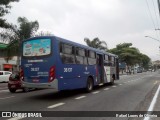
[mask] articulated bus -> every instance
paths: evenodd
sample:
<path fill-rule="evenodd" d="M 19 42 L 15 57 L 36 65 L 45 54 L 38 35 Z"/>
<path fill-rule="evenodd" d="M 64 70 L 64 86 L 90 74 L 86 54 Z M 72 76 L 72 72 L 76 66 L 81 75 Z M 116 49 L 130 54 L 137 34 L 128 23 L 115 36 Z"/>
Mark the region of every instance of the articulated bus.
<path fill-rule="evenodd" d="M 70 90 L 74 89 L 85 88 L 89 93 L 93 88 L 93 87 L 97 85 L 101 85 L 107 83 L 114 83 L 114 80 L 119 80 L 119 71 L 118 56 L 113 54 L 109 53 L 96 49 L 83 45 L 58 37 L 54 36 L 42 36 L 40 37 L 36 37 L 25 40 L 22 43 L 21 69 L 20 74 L 21 79 L 24 87 L 33 88 L 51 88 L 55 89 L 59 91 L 64 90 Z"/>

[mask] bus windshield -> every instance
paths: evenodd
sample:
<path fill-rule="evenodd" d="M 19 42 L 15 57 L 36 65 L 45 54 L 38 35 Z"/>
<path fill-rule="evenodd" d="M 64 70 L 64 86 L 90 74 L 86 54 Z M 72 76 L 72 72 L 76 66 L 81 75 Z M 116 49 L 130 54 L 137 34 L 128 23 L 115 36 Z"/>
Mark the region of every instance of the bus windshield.
<path fill-rule="evenodd" d="M 23 43 L 23 56 L 25 57 L 38 56 L 42 56 L 49 55 L 51 52 L 51 39 L 36 39 L 28 41 L 27 41 Z"/>

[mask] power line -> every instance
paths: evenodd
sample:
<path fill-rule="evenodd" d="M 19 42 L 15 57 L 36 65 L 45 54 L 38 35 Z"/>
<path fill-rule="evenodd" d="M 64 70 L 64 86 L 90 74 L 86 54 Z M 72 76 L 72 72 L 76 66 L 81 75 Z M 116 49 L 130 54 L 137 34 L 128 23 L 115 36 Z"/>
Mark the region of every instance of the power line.
<path fill-rule="evenodd" d="M 160 17 L 160 1 L 158 0 L 157 1 L 159 13 L 159 19 Z M 158 28 L 158 30 L 159 30 L 159 29 Z"/>
<path fill-rule="evenodd" d="M 153 19 L 150 8 L 149 7 L 148 1 L 146 0 L 147 7 L 149 12 L 150 17 L 154 27 L 154 31 L 156 28 L 156 26 Z M 156 33 L 157 38 L 158 36 L 156 31 Z"/>
<path fill-rule="evenodd" d="M 158 31 L 158 32 L 160 36 L 160 31 L 159 31 L 159 26 L 158 17 L 157 17 L 155 5 L 153 0 L 152 1 L 154 9 L 155 16 L 156 18 L 157 26 L 158 29 L 157 29 L 154 30 L 158 30 Z"/>
<path fill-rule="evenodd" d="M 158 28 L 159 28 L 158 18 L 156 12 L 154 1 L 152 0 L 153 5 L 154 9 L 155 17 L 156 15 L 156 20 Z"/>

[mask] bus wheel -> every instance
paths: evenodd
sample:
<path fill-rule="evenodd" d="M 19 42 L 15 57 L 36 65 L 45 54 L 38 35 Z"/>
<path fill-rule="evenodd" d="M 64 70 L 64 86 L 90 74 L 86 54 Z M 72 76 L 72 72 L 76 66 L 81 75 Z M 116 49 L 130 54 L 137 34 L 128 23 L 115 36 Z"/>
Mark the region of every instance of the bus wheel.
<path fill-rule="evenodd" d="M 91 92 L 93 89 L 93 80 L 90 76 L 87 81 L 86 90 L 87 92 Z"/>

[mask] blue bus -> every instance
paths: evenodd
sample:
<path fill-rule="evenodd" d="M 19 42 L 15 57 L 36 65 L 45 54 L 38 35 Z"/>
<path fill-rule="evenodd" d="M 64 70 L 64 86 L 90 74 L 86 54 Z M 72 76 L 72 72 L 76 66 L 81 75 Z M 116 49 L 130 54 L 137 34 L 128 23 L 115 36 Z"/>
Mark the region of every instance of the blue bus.
<path fill-rule="evenodd" d="M 109 53 L 96 49 L 83 45 L 58 37 L 54 36 L 43 36 L 39 37 L 36 37 L 25 40 L 22 43 L 22 48 L 21 65 L 20 76 L 24 87 L 33 88 L 52 88 L 59 91 L 64 90 L 70 90 L 74 89 L 85 88 L 89 93 L 93 88 L 93 87 L 97 85 L 101 85 L 107 83 L 114 83 L 114 80 L 119 80 L 119 71 L 118 56 L 113 54 Z"/>

